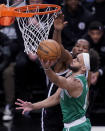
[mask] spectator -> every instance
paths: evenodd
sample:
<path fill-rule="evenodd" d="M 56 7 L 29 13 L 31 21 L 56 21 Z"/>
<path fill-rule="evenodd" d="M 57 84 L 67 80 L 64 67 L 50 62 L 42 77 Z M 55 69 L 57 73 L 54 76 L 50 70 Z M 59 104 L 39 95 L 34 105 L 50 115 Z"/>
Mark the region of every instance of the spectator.
<path fill-rule="evenodd" d="M 89 114 L 92 113 L 92 110 L 94 113 L 94 109 L 96 111 L 100 111 L 100 109 L 104 109 L 105 107 L 105 103 L 104 105 L 105 101 L 104 96 L 105 96 L 104 87 L 105 86 L 103 82 L 104 80 L 105 82 L 105 36 L 104 29 L 103 25 L 99 22 L 97 21 L 95 21 L 91 23 L 88 29 L 88 33 L 82 38 L 84 38 L 89 41 L 91 47 L 93 48 L 99 53 L 100 57 L 100 67 L 98 71 L 94 73 L 92 73 L 92 77 L 91 82 L 93 84 L 90 88 L 90 99 Z"/>
<path fill-rule="evenodd" d="M 4 70 L 7 66 L 9 62 L 8 58 L 10 55 L 10 49 L 8 45 L 10 43 L 8 42 L 9 40 L 7 36 L 0 32 L 0 72 Z"/>
<path fill-rule="evenodd" d="M 5 105 L 4 114 L 2 118 L 5 122 L 6 119 L 6 121 L 14 119 L 13 118 L 12 109 L 12 105 L 14 101 L 15 95 L 15 82 L 14 73 L 15 59 L 17 54 L 19 50 L 19 46 L 17 38 L 17 33 L 15 29 L 14 24 L 12 24 L 12 25 L 8 27 L 4 27 L 0 29 L 0 50 L 2 57 L 0 64 L 0 68 L 1 68 L 0 74 L 2 75 L 3 83 L 4 92 L 5 96 Z M 13 2 L 14 1 L 12 1 L 8 3 L 10 4 L 14 4 L 12 3 L 11 2 Z M 5 5 L 6 3 L 8 1 L 5 1 Z"/>
<path fill-rule="evenodd" d="M 103 12 L 105 12 L 105 0 L 95 0 L 90 7 L 90 10 L 92 13 L 93 14 L 92 21 L 94 20 L 95 21 L 100 21 L 105 27 L 105 15 L 103 15 Z"/>
<path fill-rule="evenodd" d="M 6 104 L 3 117 L 3 120 L 10 120 L 14 117 L 12 117 L 12 113 L 11 108 L 10 108 L 13 102 L 14 98 L 14 79 L 13 72 L 14 74 L 13 68 L 13 64 L 11 64 L 11 49 L 10 47 L 12 42 L 11 41 L 6 35 L 0 32 L 0 74 L 2 75 L 3 81 L 3 85 L 5 97 Z"/>
<path fill-rule="evenodd" d="M 73 47 L 75 42 L 86 32 L 88 21 L 89 23 L 89 19 L 91 16 L 90 12 L 84 7 L 83 6 L 80 2 L 79 0 L 65 0 L 65 3 L 63 9 L 64 16 L 64 20 L 68 22 L 68 25 L 63 29 L 62 34 L 62 41 L 65 48 L 71 51 L 72 47 Z"/>

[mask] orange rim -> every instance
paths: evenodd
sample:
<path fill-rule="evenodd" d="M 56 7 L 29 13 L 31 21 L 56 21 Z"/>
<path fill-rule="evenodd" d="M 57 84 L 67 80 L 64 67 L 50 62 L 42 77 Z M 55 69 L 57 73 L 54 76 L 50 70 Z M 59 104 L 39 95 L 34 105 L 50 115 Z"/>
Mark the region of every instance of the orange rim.
<path fill-rule="evenodd" d="M 58 12 L 61 10 L 61 7 L 57 5 L 49 4 L 35 4 L 33 5 L 29 5 L 21 7 L 13 8 L 15 7 L 7 7 L 4 5 L 0 5 L 0 17 L 3 16 L 7 16 L 22 17 L 31 17 L 35 15 L 39 15 L 50 14 Z M 25 12 L 27 9 L 31 11 L 31 10 L 38 9 L 36 8 L 41 9 L 48 8 L 49 7 L 56 8 L 50 11 L 40 12 L 29 13 Z"/>
<path fill-rule="evenodd" d="M 10 16 L 11 17 L 15 17 L 14 14 L 14 9 L 16 8 L 12 7 L 7 7 L 3 4 L 1 4 L 0 7 L 0 17 L 6 17 Z"/>
<path fill-rule="evenodd" d="M 15 17 L 10 17 L 4 16 L 6 17 L 0 17 L 0 25 L 3 26 L 10 26 L 13 22 L 14 24 Z"/>
<path fill-rule="evenodd" d="M 50 14 L 55 13 L 61 10 L 61 7 L 57 5 L 47 4 L 36 4 L 32 5 L 29 5 L 21 7 L 16 8 L 14 9 L 14 13 L 16 17 L 32 17 L 34 15 L 39 15 Z M 48 7 L 52 7 L 57 9 L 55 9 L 50 11 L 42 12 L 28 13 L 24 13 L 24 11 L 26 11 L 28 7 L 28 10 L 33 10 L 38 8 L 41 9 L 47 8 Z"/>

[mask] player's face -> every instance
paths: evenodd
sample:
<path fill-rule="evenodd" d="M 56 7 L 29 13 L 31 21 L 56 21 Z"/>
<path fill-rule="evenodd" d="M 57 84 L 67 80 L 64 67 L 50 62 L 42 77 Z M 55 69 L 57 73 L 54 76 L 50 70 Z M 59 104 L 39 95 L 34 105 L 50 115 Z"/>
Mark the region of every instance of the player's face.
<path fill-rule="evenodd" d="M 80 42 L 76 43 L 73 49 L 73 55 L 76 56 L 81 53 L 88 53 L 89 49 L 89 43 L 85 41 L 78 41 Z"/>
<path fill-rule="evenodd" d="M 88 31 L 89 36 L 90 36 L 93 41 L 93 42 L 97 44 L 99 42 L 103 35 L 103 31 L 97 30 L 90 30 L 92 31 Z"/>
<path fill-rule="evenodd" d="M 67 6 L 73 10 L 76 10 L 78 6 L 79 2 L 79 0 L 66 0 L 66 2 Z"/>
<path fill-rule="evenodd" d="M 73 60 L 73 61 L 70 65 L 70 69 L 75 72 L 78 72 L 80 69 L 81 71 L 81 69 L 84 65 L 83 55 L 81 54 L 77 55 L 78 56 L 74 59 Z"/>

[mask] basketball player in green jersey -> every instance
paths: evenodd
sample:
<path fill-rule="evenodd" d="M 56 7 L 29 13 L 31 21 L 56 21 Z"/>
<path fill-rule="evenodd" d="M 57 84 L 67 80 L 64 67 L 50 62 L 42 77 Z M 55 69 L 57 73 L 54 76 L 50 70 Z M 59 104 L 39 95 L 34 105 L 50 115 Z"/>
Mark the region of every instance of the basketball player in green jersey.
<path fill-rule="evenodd" d="M 20 101 L 15 103 L 21 107 L 16 108 L 18 109 L 23 109 L 23 114 L 27 111 L 39 109 L 45 107 L 50 107 L 56 105 L 60 102 L 62 112 L 63 116 L 64 127 L 63 131 L 79 131 L 77 130 L 84 131 L 90 131 L 91 129 L 91 125 L 89 121 L 85 116 L 87 99 L 88 87 L 87 80 L 85 75 L 89 69 L 94 70 L 98 65 L 94 62 L 98 60 L 98 56 L 96 52 L 92 50 L 90 50 L 89 53 L 82 53 L 77 56 L 78 57 L 72 60 L 74 61 L 70 64 L 70 68 L 72 71 L 68 77 L 68 78 L 57 76 L 55 72 L 50 68 L 53 64 L 53 62 L 49 62 L 45 63 L 41 60 L 43 67 L 46 73 L 50 80 L 51 81 L 56 84 L 59 88 L 56 93 L 55 97 L 52 101 L 51 97 L 41 102 L 33 104 L 29 102 L 25 102 L 19 99 L 17 100 Z"/>
<path fill-rule="evenodd" d="M 44 63 L 43 60 L 41 61 L 44 68 L 49 79 L 59 87 L 62 88 L 61 94 L 58 98 L 56 102 L 58 102 L 60 101 L 61 108 L 63 116 L 64 128 L 63 130 L 66 131 L 78 131 L 76 130 L 85 131 L 90 131 L 91 129 L 91 125 L 88 119 L 87 120 L 85 116 L 86 110 L 87 99 L 88 89 L 88 85 L 87 80 L 85 75 L 89 70 L 94 68 L 98 66 L 96 65 L 95 64 L 95 60 L 98 60 L 97 53 L 92 50 L 91 49 L 89 53 L 82 53 L 78 55 L 76 59 L 73 59 L 73 61 L 70 65 L 70 70 L 71 68 L 72 72 L 68 78 L 62 77 L 55 74 L 50 67 L 53 64 L 50 62 Z"/>

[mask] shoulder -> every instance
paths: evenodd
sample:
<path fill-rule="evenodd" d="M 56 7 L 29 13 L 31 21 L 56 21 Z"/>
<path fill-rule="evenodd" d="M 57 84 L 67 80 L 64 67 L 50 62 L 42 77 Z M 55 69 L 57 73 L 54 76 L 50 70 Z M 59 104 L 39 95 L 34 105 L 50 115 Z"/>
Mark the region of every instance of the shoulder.
<path fill-rule="evenodd" d="M 75 87 L 79 86 L 77 87 L 82 87 L 82 86 L 81 82 L 79 78 L 73 78 L 73 83 L 77 86 Z"/>
<path fill-rule="evenodd" d="M 73 90 L 80 87 L 81 88 L 83 86 L 81 81 L 80 80 L 80 79 L 73 77 L 69 77 L 67 80 L 69 84 L 70 82 L 70 86 L 71 86 Z"/>
<path fill-rule="evenodd" d="M 80 81 L 80 80 L 75 78 L 71 78 L 70 80 L 71 82 L 70 83 L 70 87 L 73 87 L 69 89 L 68 90 L 69 95 L 75 98 L 76 98 L 81 95 L 81 94 L 83 90 L 83 85 Z"/>

